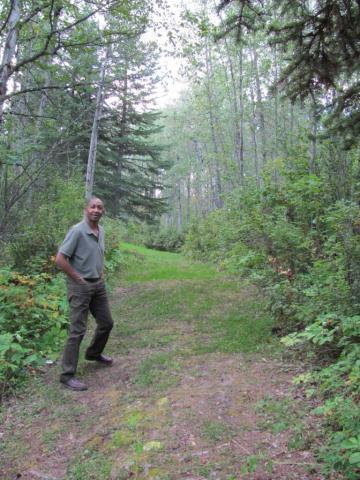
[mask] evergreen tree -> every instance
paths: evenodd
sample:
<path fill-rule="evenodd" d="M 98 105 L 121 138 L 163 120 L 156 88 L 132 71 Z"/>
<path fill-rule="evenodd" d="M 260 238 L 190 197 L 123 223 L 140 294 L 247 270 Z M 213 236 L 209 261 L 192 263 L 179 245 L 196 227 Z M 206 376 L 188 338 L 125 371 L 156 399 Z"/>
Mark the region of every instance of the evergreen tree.
<path fill-rule="evenodd" d="M 360 51 L 360 3 L 355 0 L 344 1 L 340 0 L 318 0 L 311 2 L 300 2 L 292 0 L 281 0 L 273 2 L 263 2 L 259 0 L 224 0 L 218 4 L 218 11 L 229 9 L 227 18 L 224 24 L 223 35 L 228 35 L 230 31 L 236 30 L 239 39 L 244 32 L 256 29 L 260 22 L 262 27 L 267 26 L 270 43 L 281 46 L 285 54 L 286 62 L 277 81 L 290 99 L 321 96 L 326 111 L 330 113 L 330 123 L 334 122 L 335 129 L 342 131 L 346 141 L 351 144 L 356 138 L 360 130 L 360 114 L 358 110 L 359 105 L 360 85 L 358 79 Z"/>
<path fill-rule="evenodd" d="M 169 166 L 169 162 L 162 159 L 162 148 L 154 144 L 151 137 L 157 134 L 161 128 L 158 124 L 159 113 L 148 110 L 156 80 L 156 48 L 154 44 L 144 44 L 138 36 L 119 42 L 113 49 L 112 56 L 111 88 L 107 90 L 108 105 L 105 109 L 101 127 L 99 143 L 99 167 L 95 184 L 107 202 L 113 215 L 125 219 L 133 216 L 150 221 L 165 211 L 166 201 L 160 194 L 163 189 L 161 176 Z"/>

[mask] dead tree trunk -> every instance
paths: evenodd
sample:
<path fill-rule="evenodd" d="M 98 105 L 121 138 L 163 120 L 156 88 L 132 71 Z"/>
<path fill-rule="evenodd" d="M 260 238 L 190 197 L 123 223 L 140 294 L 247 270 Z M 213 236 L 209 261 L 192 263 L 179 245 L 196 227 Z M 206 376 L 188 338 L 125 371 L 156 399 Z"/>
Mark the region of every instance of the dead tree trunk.
<path fill-rule="evenodd" d="M 105 74 L 106 66 L 108 57 L 110 52 L 108 47 L 105 57 L 101 65 L 100 74 L 100 79 L 97 94 L 95 110 L 93 123 L 88 157 L 86 177 L 85 190 L 85 195 L 87 199 L 91 198 L 93 191 L 94 178 L 96 161 L 97 146 L 98 136 L 98 131 L 103 105 L 104 96 Z"/>

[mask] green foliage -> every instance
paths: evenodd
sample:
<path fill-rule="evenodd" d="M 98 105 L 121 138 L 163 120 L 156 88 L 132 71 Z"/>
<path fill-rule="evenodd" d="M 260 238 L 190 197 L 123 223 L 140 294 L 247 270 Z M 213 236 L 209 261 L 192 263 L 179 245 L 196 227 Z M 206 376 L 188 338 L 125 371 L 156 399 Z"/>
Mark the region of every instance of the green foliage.
<path fill-rule="evenodd" d="M 218 10 L 227 10 L 227 15 L 223 23 L 220 36 L 228 36 L 231 32 L 236 31 L 238 41 L 243 41 L 244 32 L 266 28 L 267 42 L 287 54 L 286 62 L 281 65 L 280 77 L 273 86 L 274 89 L 281 87 L 290 99 L 310 97 L 314 98 L 314 93 L 320 94 L 332 89 L 331 99 L 324 95 L 321 102 L 326 102 L 333 112 L 332 117 L 337 120 L 336 129 L 342 131 L 347 130 L 346 135 L 352 136 L 354 141 L 359 129 L 358 102 L 359 86 L 357 81 L 359 49 L 357 42 L 359 31 L 354 25 L 360 9 L 358 2 L 352 0 L 345 3 L 338 0 L 315 0 L 309 4 L 290 0 L 279 0 L 270 6 L 272 15 L 266 3 L 258 0 L 223 0 L 218 3 Z M 265 17 L 269 18 L 268 22 L 263 21 Z M 342 80 L 346 77 L 346 83 Z M 352 55 L 347 54 L 351 51 Z"/>
<path fill-rule="evenodd" d="M 124 240 L 130 243 L 138 245 L 143 245 L 149 248 L 161 251 L 175 252 L 179 252 L 185 241 L 185 232 L 176 230 L 176 229 L 163 227 L 158 224 L 147 224 L 143 222 L 128 222 L 123 224 L 123 236 Z"/>
<path fill-rule="evenodd" d="M 323 417 L 329 429 L 335 433 L 328 434 L 327 442 L 320 450 L 318 454 L 319 458 L 324 462 L 326 473 L 330 474 L 335 471 L 341 471 L 345 477 L 350 480 L 354 480 L 358 478 L 360 466 L 359 456 L 360 452 L 359 438 L 360 420 L 360 415 L 358 407 L 355 400 L 338 395 L 326 401 L 323 406 L 315 409 L 314 413 Z"/>
<path fill-rule="evenodd" d="M 33 196 L 33 204 L 26 204 L 22 213 L 21 228 L 12 235 L 11 241 L 6 245 L 10 258 L 10 263 L 15 270 L 31 274 L 36 272 L 53 271 L 53 257 L 66 232 L 70 226 L 80 221 L 84 206 L 83 189 L 76 180 L 72 181 L 65 181 L 57 177 L 44 195 L 41 191 Z"/>
<path fill-rule="evenodd" d="M 347 479 L 354 479 L 358 473 L 358 452 L 354 446 L 359 430 L 359 409 L 355 402 L 359 395 L 360 373 L 360 329 L 359 305 L 360 265 L 359 228 L 360 208 L 357 202 L 346 200 L 337 200 L 323 176 L 310 174 L 304 164 L 301 157 L 268 166 L 264 174 L 262 188 L 256 192 L 251 184 L 228 196 L 223 209 L 214 212 L 190 227 L 183 250 L 195 259 L 211 259 L 233 274 L 246 275 L 266 292 L 268 307 L 276 324 L 276 330 L 285 336 L 282 342 L 309 363 L 312 394 L 316 391 L 326 399 L 323 409 L 318 410 L 324 417 L 327 430 L 327 443 L 319 454 L 327 471 L 336 470 L 345 472 Z M 231 335 L 235 338 L 243 333 L 233 330 Z M 282 176 L 274 183 L 274 171 Z M 223 322 L 222 328 L 226 328 L 227 322 Z"/>
<path fill-rule="evenodd" d="M 124 262 L 122 253 L 120 247 L 120 243 L 122 239 L 123 233 L 123 229 L 121 225 L 117 220 L 105 217 L 102 222 L 105 232 L 105 239 L 106 243 L 105 250 L 105 272 L 108 278 L 112 280 L 112 278 L 119 267 L 123 265 Z"/>
<path fill-rule="evenodd" d="M 175 252 L 179 252 L 184 242 L 184 232 L 179 232 L 174 229 L 161 229 L 150 227 L 148 233 L 143 242 L 146 247 L 162 251 Z"/>
<path fill-rule="evenodd" d="M 24 376 L 29 366 L 37 366 L 43 362 L 45 357 L 50 358 L 61 348 L 66 332 L 67 321 L 66 317 L 67 303 L 64 294 L 65 290 L 62 279 L 58 277 L 53 278 L 46 274 L 39 274 L 26 276 L 9 270 L 0 270 L 0 328 L 3 333 L 0 337 L 0 384 L 1 392 L 5 391 L 9 386 L 14 385 L 18 378 Z"/>
<path fill-rule="evenodd" d="M 123 240 L 128 243 L 138 245 L 142 245 L 145 237 L 147 233 L 149 226 L 142 222 L 136 221 L 131 221 L 124 223 L 122 223 L 123 227 Z"/>
<path fill-rule="evenodd" d="M 196 260 L 210 260 L 219 262 L 228 257 L 228 252 L 231 247 L 236 246 L 239 235 L 235 226 L 231 225 L 230 220 L 227 216 L 225 211 L 221 210 L 216 210 L 212 212 L 200 222 L 195 222 L 191 224 L 185 238 L 185 243 L 183 248 L 183 252 Z"/>

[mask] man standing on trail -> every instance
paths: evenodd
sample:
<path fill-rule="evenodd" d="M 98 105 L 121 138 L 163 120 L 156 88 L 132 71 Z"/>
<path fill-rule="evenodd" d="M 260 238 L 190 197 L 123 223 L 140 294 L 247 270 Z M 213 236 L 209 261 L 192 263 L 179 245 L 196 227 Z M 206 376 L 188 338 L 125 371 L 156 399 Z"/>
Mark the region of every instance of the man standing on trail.
<path fill-rule="evenodd" d="M 96 361 L 106 366 L 111 366 L 113 362 L 112 358 L 102 354 L 113 325 L 103 274 L 104 262 L 104 230 L 98 223 L 104 212 L 104 204 L 100 199 L 95 197 L 86 202 L 84 220 L 71 228 L 67 234 L 56 256 L 55 263 L 67 276 L 68 299 L 70 308 L 69 314 L 70 318 L 69 336 L 65 347 L 62 362 L 62 373 L 59 380 L 68 388 L 77 391 L 86 390 L 87 386 L 75 378 L 79 355 L 80 344 L 86 332 L 89 309 L 95 319 L 97 324 L 93 340 L 86 351 L 85 358 L 91 361 Z"/>

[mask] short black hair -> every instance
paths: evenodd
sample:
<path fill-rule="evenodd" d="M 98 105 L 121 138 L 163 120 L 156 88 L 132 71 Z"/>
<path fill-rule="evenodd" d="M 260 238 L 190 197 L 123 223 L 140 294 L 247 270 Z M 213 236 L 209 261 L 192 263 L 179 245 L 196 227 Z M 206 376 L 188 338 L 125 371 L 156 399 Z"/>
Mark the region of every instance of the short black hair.
<path fill-rule="evenodd" d="M 100 200 L 104 206 L 104 203 L 102 199 L 97 196 L 93 195 L 95 196 L 91 196 L 91 197 L 86 199 L 85 201 L 84 208 L 87 208 L 91 201 L 96 200 L 94 199 L 99 200 Z"/>

